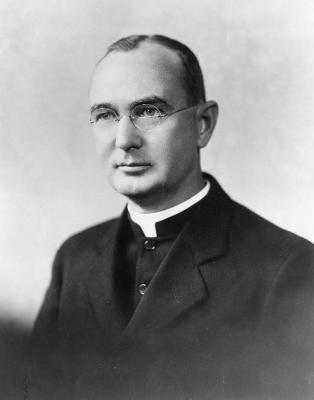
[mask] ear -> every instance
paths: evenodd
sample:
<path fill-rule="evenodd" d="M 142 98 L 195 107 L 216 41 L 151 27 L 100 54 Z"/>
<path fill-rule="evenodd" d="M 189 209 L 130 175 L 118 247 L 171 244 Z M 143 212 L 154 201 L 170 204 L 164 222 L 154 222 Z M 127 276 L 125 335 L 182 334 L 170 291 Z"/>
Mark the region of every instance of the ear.
<path fill-rule="evenodd" d="M 218 115 L 218 104 L 214 101 L 209 101 L 199 105 L 196 113 L 198 128 L 198 147 L 201 148 L 205 147 L 208 143 L 211 137 L 217 121 Z"/>

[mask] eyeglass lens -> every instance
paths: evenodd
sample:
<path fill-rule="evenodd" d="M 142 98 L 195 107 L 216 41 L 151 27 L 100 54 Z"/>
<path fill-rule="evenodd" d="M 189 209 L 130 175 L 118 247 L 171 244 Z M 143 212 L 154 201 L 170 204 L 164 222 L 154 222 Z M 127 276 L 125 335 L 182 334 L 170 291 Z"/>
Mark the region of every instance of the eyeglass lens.
<path fill-rule="evenodd" d="M 162 117 L 165 117 L 166 115 L 154 105 L 144 104 L 138 104 L 130 111 L 129 117 L 135 127 L 142 130 L 148 130 L 153 128 L 160 123 Z M 101 107 L 91 112 L 90 122 L 94 123 L 107 129 L 113 127 L 124 116 L 119 116 L 115 111 L 109 108 L 101 108 Z"/>

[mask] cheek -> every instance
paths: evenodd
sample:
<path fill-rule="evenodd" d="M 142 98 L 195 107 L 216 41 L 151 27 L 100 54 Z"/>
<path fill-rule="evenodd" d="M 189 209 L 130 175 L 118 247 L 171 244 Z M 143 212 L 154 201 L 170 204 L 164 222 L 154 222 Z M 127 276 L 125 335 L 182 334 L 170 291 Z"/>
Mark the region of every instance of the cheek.
<path fill-rule="evenodd" d="M 164 140 L 160 141 L 159 143 L 155 143 L 155 148 L 158 148 L 159 157 L 168 165 L 171 165 L 179 163 L 189 163 L 191 159 L 193 159 L 198 155 L 197 146 L 197 139 L 195 133 L 195 131 L 184 128 L 180 127 L 182 128 L 171 132 L 169 135 L 165 135 Z"/>
<path fill-rule="evenodd" d="M 109 156 L 112 151 L 114 147 L 114 138 L 111 136 L 113 135 L 105 134 L 102 132 L 95 129 L 94 131 L 95 145 L 97 154 L 101 156 Z"/>

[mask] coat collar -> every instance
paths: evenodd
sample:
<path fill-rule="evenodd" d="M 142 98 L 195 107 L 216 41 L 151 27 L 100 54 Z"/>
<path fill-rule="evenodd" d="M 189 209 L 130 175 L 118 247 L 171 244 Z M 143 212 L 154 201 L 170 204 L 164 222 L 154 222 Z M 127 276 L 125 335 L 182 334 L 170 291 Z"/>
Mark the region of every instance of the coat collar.
<path fill-rule="evenodd" d="M 233 212 L 233 203 L 226 193 L 222 189 L 216 180 L 208 174 L 203 174 L 204 178 L 209 180 L 211 185 L 210 193 L 200 202 L 193 216 L 182 233 L 182 240 L 191 247 L 197 265 L 201 264 L 207 260 L 221 255 L 227 251 L 229 228 Z"/>

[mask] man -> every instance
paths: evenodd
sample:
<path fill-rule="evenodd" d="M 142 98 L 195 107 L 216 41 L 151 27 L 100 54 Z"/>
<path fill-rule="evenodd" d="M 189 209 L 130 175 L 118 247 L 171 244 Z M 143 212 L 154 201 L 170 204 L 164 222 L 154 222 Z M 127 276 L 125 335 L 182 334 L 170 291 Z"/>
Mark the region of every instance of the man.
<path fill-rule="evenodd" d="M 138 35 L 122 39 L 112 45 L 98 64 L 91 85 L 91 120 L 100 152 L 106 164 L 111 185 L 127 199 L 127 206 L 121 217 L 90 228 L 68 239 L 59 249 L 54 263 L 52 280 L 34 328 L 38 373 L 44 380 L 45 397 L 60 398 L 212 399 L 247 398 L 307 398 L 312 391 L 313 372 L 311 335 L 313 331 L 313 246 L 308 242 L 271 224 L 230 199 L 212 176 L 201 173 L 200 150 L 208 144 L 217 120 L 218 106 L 214 101 L 206 101 L 202 74 L 196 57 L 185 45 L 166 37 Z"/>

